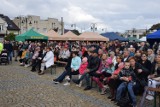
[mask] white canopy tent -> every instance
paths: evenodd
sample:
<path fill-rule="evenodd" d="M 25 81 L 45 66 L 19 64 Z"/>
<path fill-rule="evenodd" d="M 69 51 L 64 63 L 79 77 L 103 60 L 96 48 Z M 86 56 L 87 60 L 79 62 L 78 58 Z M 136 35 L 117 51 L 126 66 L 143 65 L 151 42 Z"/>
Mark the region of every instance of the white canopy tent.
<path fill-rule="evenodd" d="M 148 40 L 145 38 L 147 37 L 143 37 L 138 40 L 144 41 Z"/>

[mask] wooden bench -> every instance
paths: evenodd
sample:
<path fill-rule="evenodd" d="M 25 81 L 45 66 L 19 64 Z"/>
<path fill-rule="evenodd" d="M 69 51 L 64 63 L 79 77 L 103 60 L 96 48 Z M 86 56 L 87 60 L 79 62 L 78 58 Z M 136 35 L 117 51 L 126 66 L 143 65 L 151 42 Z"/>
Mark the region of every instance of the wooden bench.
<path fill-rule="evenodd" d="M 67 65 L 67 62 L 61 61 L 56 61 L 54 62 L 58 65 L 56 66 L 60 65 L 58 64 Z"/>
<path fill-rule="evenodd" d="M 56 73 L 56 71 L 57 65 L 55 64 L 50 67 L 51 69 L 51 76 L 53 73 L 53 71 L 55 75 Z"/>
<path fill-rule="evenodd" d="M 143 107 L 146 96 L 148 91 L 154 91 L 155 92 L 154 97 L 154 107 L 156 107 L 156 101 L 157 103 L 156 99 L 158 94 L 159 98 L 159 107 L 160 107 L 160 85 L 156 85 L 158 86 L 155 88 L 149 87 L 145 87 L 145 90 L 142 97 L 140 104 L 139 103 L 138 107 Z"/>
<path fill-rule="evenodd" d="M 67 63 L 68 62 L 60 61 L 56 61 L 53 63 L 57 63 L 55 64 L 50 67 L 51 69 L 51 73 L 52 75 L 54 71 L 54 74 L 56 74 L 57 64 L 63 64 L 66 65 Z"/>

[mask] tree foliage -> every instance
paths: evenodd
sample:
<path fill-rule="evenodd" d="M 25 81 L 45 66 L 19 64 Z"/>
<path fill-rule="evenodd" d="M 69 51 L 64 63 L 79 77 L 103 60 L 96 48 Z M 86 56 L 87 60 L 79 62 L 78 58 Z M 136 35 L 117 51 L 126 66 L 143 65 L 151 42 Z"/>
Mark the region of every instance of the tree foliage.
<path fill-rule="evenodd" d="M 148 30 L 160 30 L 160 23 L 156 24 L 152 25 L 152 27 Z"/>
<path fill-rule="evenodd" d="M 5 40 L 14 41 L 15 40 L 15 36 L 17 36 L 13 33 L 9 33 L 5 38 Z"/>

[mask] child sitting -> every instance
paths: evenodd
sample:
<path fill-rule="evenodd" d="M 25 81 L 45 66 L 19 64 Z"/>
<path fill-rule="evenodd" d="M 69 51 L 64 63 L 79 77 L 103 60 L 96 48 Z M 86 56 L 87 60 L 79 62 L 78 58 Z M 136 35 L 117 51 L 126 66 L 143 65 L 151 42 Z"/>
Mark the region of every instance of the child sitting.
<path fill-rule="evenodd" d="M 87 57 L 84 57 L 82 60 L 82 62 L 79 69 L 79 80 L 84 73 L 85 69 L 86 69 L 88 64 L 87 59 L 88 61 Z M 80 81 L 80 82 L 77 86 L 81 87 L 82 83 L 82 81 Z"/>
<path fill-rule="evenodd" d="M 137 106 L 136 105 L 136 96 L 135 96 L 132 88 L 134 84 L 134 80 L 136 79 L 134 71 L 130 69 L 130 63 L 129 62 L 125 62 L 125 64 L 124 68 L 120 71 L 119 76 L 119 78 L 122 82 L 119 86 L 117 90 L 116 99 L 117 103 L 118 101 L 117 105 L 121 105 L 120 104 L 119 102 L 122 96 L 122 94 L 125 90 L 127 87 L 132 103 L 133 107 Z"/>

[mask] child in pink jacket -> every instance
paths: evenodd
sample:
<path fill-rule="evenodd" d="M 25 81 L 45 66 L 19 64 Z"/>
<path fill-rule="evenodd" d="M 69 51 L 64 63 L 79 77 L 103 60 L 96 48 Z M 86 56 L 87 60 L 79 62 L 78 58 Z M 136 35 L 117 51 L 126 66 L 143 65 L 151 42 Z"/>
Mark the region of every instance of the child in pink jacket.
<path fill-rule="evenodd" d="M 79 78 L 86 72 L 84 72 L 86 69 L 88 64 L 87 59 L 88 61 L 87 57 L 84 57 L 82 60 L 82 62 L 79 69 Z M 82 81 L 81 81 L 78 86 L 81 87 L 82 83 Z"/>

